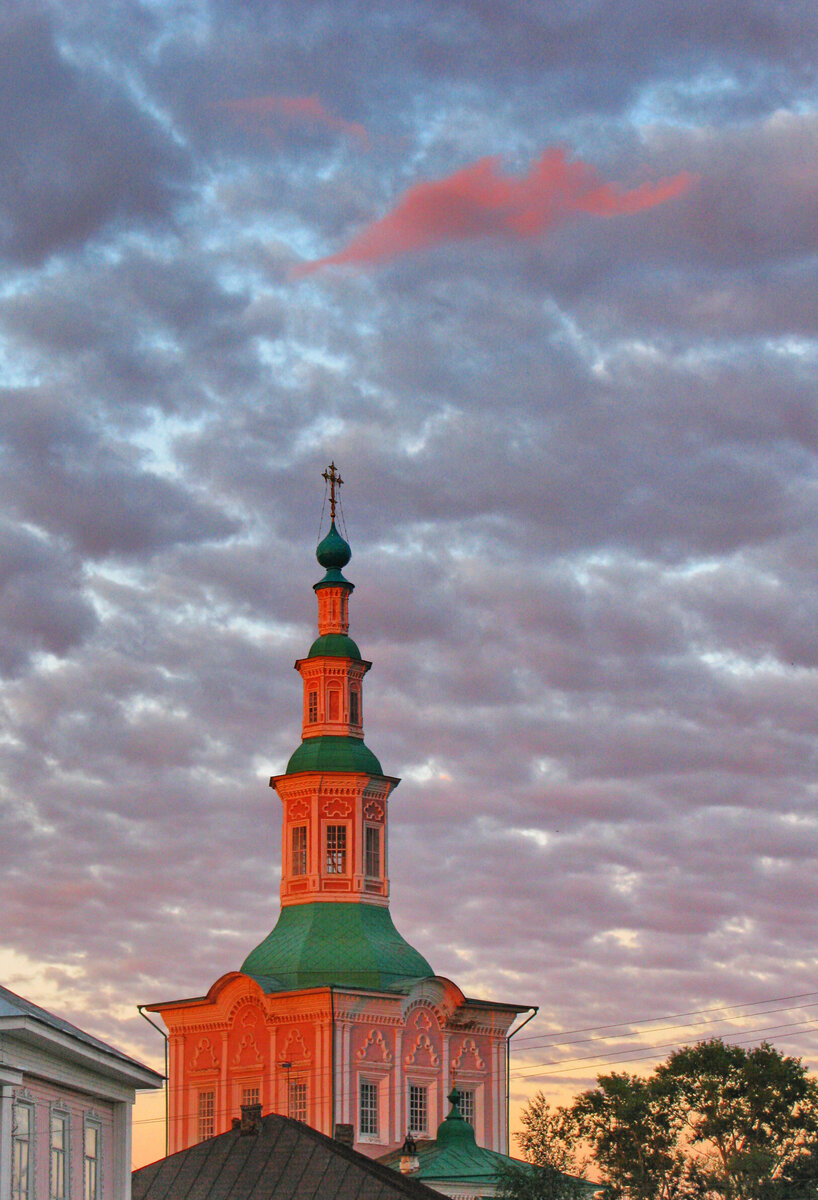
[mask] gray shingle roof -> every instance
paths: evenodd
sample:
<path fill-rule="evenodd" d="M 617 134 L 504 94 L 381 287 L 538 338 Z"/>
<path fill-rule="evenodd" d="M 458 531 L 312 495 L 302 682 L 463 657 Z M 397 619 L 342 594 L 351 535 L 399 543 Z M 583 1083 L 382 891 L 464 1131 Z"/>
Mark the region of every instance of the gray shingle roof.
<path fill-rule="evenodd" d="M 262 1117 L 258 1133 L 244 1135 L 236 1128 L 135 1171 L 132 1177 L 132 1200 L 326 1200 L 441 1200 L 438 1194 L 416 1180 L 412 1180 L 297 1121 L 277 1114 Z"/>
<path fill-rule="evenodd" d="M 33 1019 L 50 1028 L 68 1035 L 129 1065 L 138 1067 L 141 1071 L 149 1070 L 144 1065 L 110 1045 L 89 1034 L 61 1018 L 5 988 L 0 985 L 0 1018 L 15 1017 L 25 1017 Z"/>

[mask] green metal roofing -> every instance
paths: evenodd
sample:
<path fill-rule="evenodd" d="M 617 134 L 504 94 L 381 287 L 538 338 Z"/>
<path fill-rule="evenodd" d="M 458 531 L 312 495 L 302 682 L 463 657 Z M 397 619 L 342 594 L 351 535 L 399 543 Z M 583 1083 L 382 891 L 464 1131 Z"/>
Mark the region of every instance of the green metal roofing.
<path fill-rule="evenodd" d="M 419 1166 L 408 1177 L 426 1182 L 434 1188 L 438 1184 L 452 1186 L 456 1184 L 467 1186 L 472 1193 L 493 1195 L 499 1171 L 508 1164 L 531 1169 L 527 1163 L 477 1145 L 473 1126 L 462 1117 L 459 1109 L 460 1093 L 455 1087 L 449 1095 L 451 1110 L 439 1127 L 435 1141 L 421 1141 L 416 1144 L 415 1151 Z M 380 1158 L 383 1163 L 397 1170 L 405 1151 L 400 1148 Z M 565 1175 L 567 1193 L 572 1194 L 577 1181 Z"/>
<path fill-rule="evenodd" d="M 351 548 L 344 538 L 339 534 L 333 521 L 329 532 L 319 544 L 316 551 L 316 556 L 320 565 L 326 569 L 326 574 L 320 582 L 314 585 L 314 591 L 327 586 L 337 585 L 345 586 L 351 591 L 355 587 L 343 575 L 341 570 L 349 561 L 351 557 Z"/>
<path fill-rule="evenodd" d="M 387 907 L 368 903 L 334 900 L 292 905 L 283 908 L 275 928 L 245 959 L 241 971 L 257 980 L 266 991 L 285 991 L 332 985 L 402 992 L 411 981 L 432 976 L 434 972 L 423 956 L 406 942 L 394 926 Z"/>
<path fill-rule="evenodd" d="M 325 657 L 335 657 L 348 658 L 362 661 L 358 646 L 349 636 L 341 634 L 325 634 L 318 637 L 313 643 L 307 656 L 308 658 Z"/>
<path fill-rule="evenodd" d="M 285 774 L 290 775 L 301 772 L 312 771 L 365 772 L 372 775 L 383 776 L 380 762 L 364 743 L 362 739 L 344 736 L 326 735 L 305 738 L 289 759 Z"/>
<path fill-rule="evenodd" d="M 320 565 L 327 569 L 342 569 L 351 559 L 351 549 L 348 543 L 338 532 L 333 519 L 329 532 L 319 544 L 316 550 L 316 557 Z"/>

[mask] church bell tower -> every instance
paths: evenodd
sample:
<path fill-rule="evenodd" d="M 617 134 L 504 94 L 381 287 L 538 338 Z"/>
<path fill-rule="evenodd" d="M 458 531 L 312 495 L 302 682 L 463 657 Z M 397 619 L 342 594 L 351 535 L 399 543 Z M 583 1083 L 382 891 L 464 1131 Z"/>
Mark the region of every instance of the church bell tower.
<path fill-rule="evenodd" d="M 399 779 L 385 774 L 377 757 L 364 743 L 364 681 L 370 666 L 349 634 L 349 604 L 354 585 L 344 576 L 352 551 L 335 524 L 342 481 L 333 462 L 323 474 L 330 497 L 330 528 L 315 552 L 323 574 L 314 587 L 318 609 L 318 636 L 295 667 L 302 679 L 301 740 L 283 771 L 270 780 L 282 804 L 281 909 L 273 929 L 247 956 L 239 969 L 222 974 L 203 996 L 149 1005 L 168 1026 L 170 1153 L 228 1129 L 245 1103 L 302 1120 L 330 1135 L 341 1125 L 352 1126 L 355 1148 L 377 1157 L 402 1145 L 408 1131 L 416 1138 L 431 1136 L 444 1117 L 445 1097 L 455 1081 L 462 1097 L 461 1107 L 482 1146 L 507 1151 L 507 1060 L 509 1028 L 525 1005 L 467 998 L 451 980 L 435 974 L 424 956 L 402 937 L 390 918 L 388 871 L 388 808 Z"/>

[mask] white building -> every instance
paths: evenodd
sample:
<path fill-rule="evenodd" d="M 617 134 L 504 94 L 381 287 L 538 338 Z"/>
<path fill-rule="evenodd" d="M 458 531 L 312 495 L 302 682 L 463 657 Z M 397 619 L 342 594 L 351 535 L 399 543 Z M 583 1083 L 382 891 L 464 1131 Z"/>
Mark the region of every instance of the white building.
<path fill-rule="evenodd" d="M 0 1200 L 130 1200 L 132 1109 L 136 1091 L 161 1087 L 163 1076 L 7 989 L 0 987 Z"/>

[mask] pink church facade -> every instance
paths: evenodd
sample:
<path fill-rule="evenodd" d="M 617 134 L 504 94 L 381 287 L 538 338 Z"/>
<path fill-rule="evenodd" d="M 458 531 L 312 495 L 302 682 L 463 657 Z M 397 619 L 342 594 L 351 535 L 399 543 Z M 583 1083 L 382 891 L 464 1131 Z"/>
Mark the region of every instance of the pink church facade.
<path fill-rule="evenodd" d="M 283 773 L 270 779 L 283 807 L 281 912 L 275 928 L 247 957 L 239 970 L 222 975 L 203 997 L 154 1004 L 169 1032 L 169 1148 L 172 1153 L 229 1128 L 242 1103 L 261 1103 L 263 1111 L 293 1116 L 332 1136 L 338 1125 L 352 1126 L 355 1148 L 376 1157 L 399 1146 L 407 1135 L 431 1137 L 447 1112 L 446 1095 L 454 1082 L 462 1094 L 464 1115 L 473 1123 L 479 1144 L 507 1153 L 507 1104 L 508 1036 L 515 1019 L 530 1006 L 467 998 L 453 982 L 435 974 L 427 961 L 396 930 L 389 911 L 388 799 L 400 780 L 386 775 L 363 739 L 363 681 L 370 667 L 349 635 L 348 600 L 354 586 L 341 573 L 352 553 L 334 525 L 336 473 L 331 465 L 332 526 L 316 552 L 325 575 L 315 586 L 318 603 L 318 636 L 306 657 L 295 662 L 303 681 L 302 740 Z"/>

